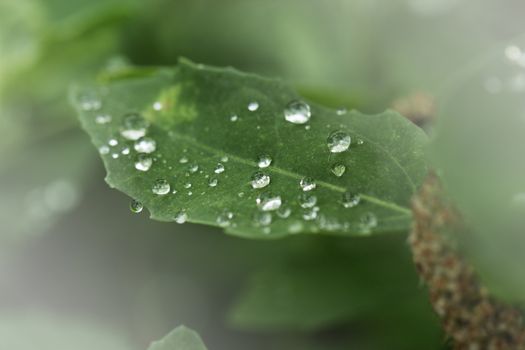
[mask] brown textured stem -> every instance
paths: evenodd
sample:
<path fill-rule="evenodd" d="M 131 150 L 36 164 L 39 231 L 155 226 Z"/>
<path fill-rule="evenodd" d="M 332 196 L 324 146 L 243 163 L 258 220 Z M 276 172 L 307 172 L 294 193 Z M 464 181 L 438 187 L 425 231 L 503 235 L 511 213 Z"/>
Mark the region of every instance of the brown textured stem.
<path fill-rule="evenodd" d="M 454 342 L 454 349 L 479 350 L 500 350 L 507 349 L 518 350 L 525 349 L 525 330 L 521 314 L 519 310 L 493 299 L 479 281 L 473 269 L 461 255 L 457 247 L 457 235 L 467 233 L 457 212 L 445 198 L 440 182 L 434 174 L 430 174 L 413 202 L 414 227 L 408 239 L 418 273 L 428 286 L 431 304 L 441 320 L 444 331 Z"/>

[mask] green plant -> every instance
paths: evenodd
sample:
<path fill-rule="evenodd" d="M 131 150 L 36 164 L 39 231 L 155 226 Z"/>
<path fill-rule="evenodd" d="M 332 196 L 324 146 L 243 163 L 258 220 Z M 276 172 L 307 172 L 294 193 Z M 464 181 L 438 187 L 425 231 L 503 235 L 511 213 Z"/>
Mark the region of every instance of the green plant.
<path fill-rule="evenodd" d="M 0 334 L 8 349 L 32 347 L 16 330 L 27 330 L 44 347 L 88 346 L 139 349 L 177 324 L 187 324 L 200 331 L 209 349 L 444 349 L 522 349 L 525 345 L 522 311 L 525 282 L 523 275 L 523 140 L 524 44 L 516 16 L 491 1 L 474 9 L 470 3 L 401 0 L 367 5 L 359 1 L 328 4 L 314 1 L 288 0 L 278 3 L 236 0 L 220 2 L 202 0 L 10 1 L 0 3 L 0 113 L 0 226 L 5 274 L 27 278 L 6 278 L 6 299 L 27 293 L 46 307 L 22 307 L 23 317 L 0 299 Z M 151 350 L 206 349 L 197 333 L 181 326 L 150 346 Z M 81 128 L 86 131 L 104 163 L 107 184 L 128 196 L 114 195 L 100 184 L 102 169 Z M 61 313 L 40 333 L 49 308 Z M 33 274 L 48 281 L 37 288 Z M 458 35 L 443 34 L 444 24 Z M 509 8 L 523 8 L 517 1 Z"/>

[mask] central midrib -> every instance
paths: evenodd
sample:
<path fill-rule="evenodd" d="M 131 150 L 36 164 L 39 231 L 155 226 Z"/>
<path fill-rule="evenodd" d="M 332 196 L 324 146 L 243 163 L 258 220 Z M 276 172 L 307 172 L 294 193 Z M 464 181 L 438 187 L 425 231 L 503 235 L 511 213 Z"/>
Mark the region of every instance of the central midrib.
<path fill-rule="evenodd" d="M 193 138 L 185 136 L 171 130 L 170 129 L 170 134 L 191 144 L 196 147 L 200 148 L 217 156 L 226 156 L 240 163 L 254 167 L 258 166 L 256 162 L 242 158 L 232 154 L 222 151 L 218 151 L 213 148 L 198 142 Z M 365 200 L 376 205 L 409 215 L 411 214 L 410 209 L 389 201 L 385 201 L 379 198 L 360 193 L 360 197 Z M 284 175 L 299 180 L 303 178 L 304 176 L 276 166 L 270 166 L 266 171 Z M 321 187 L 324 187 L 340 193 L 348 192 L 346 188 L 339 186 L 320 180 L 316 180 L 316 184 Z"/>

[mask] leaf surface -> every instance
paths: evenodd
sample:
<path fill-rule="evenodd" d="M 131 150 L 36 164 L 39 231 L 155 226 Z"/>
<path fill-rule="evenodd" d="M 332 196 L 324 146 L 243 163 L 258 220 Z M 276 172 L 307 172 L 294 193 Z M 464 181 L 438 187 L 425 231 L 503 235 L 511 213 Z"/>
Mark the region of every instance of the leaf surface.
<path fill-rule="evenodd" d="M 302 98 L 283 82 L 237 71 L 231 68 L 222 69 L 193 64 L 185 59 L 174 68 L 128 70 L 108 78 L 96 88 L 80 89 L 74 96 L 83 126 L 91 136 L 96 147 L 106 148 L 112 139 L 119 143 L 102 156 L 108 173 L 107 183 L 145 204 L 154 219 L 165 221 L 185 221 L 222 226 L 230 233 L 250 237 L 278 237 L 296 233 L 332 232 L 346 234 L 364 234 L 406 230 L 410 223 L 409 200 L 426 172 L 423 150 L 427 137 L 420 129 L 395 112 L 389 111 L 376 115 L 364 115 L 355 111 L 342 113 L 310 103 L 311 119 L 304 126 L 285 121 L 284 110 L 290 102 Z M 138 155 L 134 150 L 134 142 L 125 138 L 130 112 L 140 116 L 140 123 L 145 124 L 147 137 L 156 142 L 155 151 L 147 155 L 153 162 L 148 171 L 140 171 L 135 168 Z M 331 153 L 327 140 L 335 132 L 341 132 L 351 137 L 351 145 L 345 152 Z M 99 96 L 101 110 L 82 110 L 80 101 L 88 94 Z M 278 210 L 265 211 L 256 201 L 258 197 L 280 199 L 282 204 Z M 251 183 L 253 176 L 259 170 L 270 178 L 270 185 L 254 190 Z M 162 195 L 154 194 L 153 187 L 159 179 L 169 184 L 169 193 Z M 347 192 L 360 198 L 359 205 L 349 208 L 342 204 Z M 299 182 L 306 177 L 315 180 L 316 188 L 305 192 Z M 267 154 L 272 160 L 270 167 L 258 170 L 258 158 Z M 102 125 L 96 122 L 97 115 L 111 115 L 111 122 Z M 336 165 L 344 165 L 345 173 L 337 177 L 331 170 Z M 304 196 L 316 197 L 306 209 Z M 247 106 L 255 102 L 259 107 L 251 112 Z M 124 149 L 130 149 L 129 154 L 121 154 Z"/>

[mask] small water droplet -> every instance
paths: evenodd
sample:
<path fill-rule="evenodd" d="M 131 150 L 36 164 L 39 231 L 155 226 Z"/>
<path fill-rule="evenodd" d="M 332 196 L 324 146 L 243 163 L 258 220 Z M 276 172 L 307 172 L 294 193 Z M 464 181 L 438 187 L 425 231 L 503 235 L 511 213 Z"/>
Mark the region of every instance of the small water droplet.
<path fill-rule="evenodd" d="M 132 140 L 137 140 L 145 135 L 149 124 L 140 114 L 136 113 L 131 113 L 125 116 L 121 130 L 121 135 L 127 139 Z"/>
<path fill-rule="evenodd" d="M 130 153 L 130 148 L 128 147 L 126 147 L 122 149 L 121 154 L 124 155 L 129 155 Z"/>
<path fill-rule="evenodd" d="M 100 114 L 102 115 L 97 115 L 95 118 L 95 122 L 98 124 L 105 124 L 110 123 L 112 119 L 111 115 L 105 114 Z"/>
<path fill-rule="evenodd" d="M 313 207 L 308 209 L 303 212 L 303 219 L 307 221 L 315 220 L 317 218 L 319 210 L 319 207 Z"/>
<path fill-rule="evenodd" d="M 234 122 L 238 121 L 238 116 L 236 115 L 232 115 L 230 118 L 231 123 L 232 122 Z"/>
<path fill-rule="evenodd" d="M 306 192 L 306 191 L 310 191 L 316 188 L 316 183 L 314 179 L 310 177 L 305 177 L 301 179 L 299 184 L 300 184 L 301 189 Z"/>
<path fill-rule="evenodd" d="M 344 115 L 349 111 L 346 108 L 342 107 L 340 109 L 339 107 L 336 111 L 336 114 L 339 115 Z"/>
<path fill-rule="evenodd" d="M 364 142 L 363 140 L 359 138 L 358 140 L 357 138 L 357 145 L 361 145 L 365 143 Z"/>
<path fill-rule="evenodd" d="M 331 171 L 335 176 L 340 177 L 346 172 L 346 166 L 340 163 L 336 163 L 331 167 Z"/>
<path fill-rule="evenodd" d="M 111 155 L 113 159 L 115 159 L 119 158 L 119 154 L 118 153 L 114 153 Z"/>
<path fill-rule="evenodd" d="M 184 186 L 184 188 L 188 189 L 192 187 L 192 184 L 190 183 L 186 183 Z"/>
<path fill-rule="evenodd" d="M 130 203 L 130 210 L 134 213 L 138 213 L 142 212 L 144 206 L 143 205 L 140 201 L 134 200 L 133 199 Z"/>
<path fill-rule="evenodd" d="M 222 156 L 221 159 L 222 162 L 228 162 L 229 161 L 229 157 L 227 156 Z"/>
<path fill-rule="evenodd" d="M 351 137 L 345 132 L 341 131 L 337 131 L 330 134 L 330 135 L 327 139 L 327 144 L 330 151 L 330 152 L 335 153 L 340 153 L 346 151 L 349 147 L 351 143 Z"/>
<path fill-rule="evenodd" d="M 101 155 L 105 155 L 109 153 L 110 151 L 110 150 L 109 146 L 105 145 L 104 145 L 100 147 L 99 148 L 99 152 Z"/>
<path fill-rule="evenodd" d="M 311 113 L 310 106 L 306 103 L 302 101 L 297 100 L 293 100 L 286 106 L 284 110 L 284 114 L 285 120 L 291 123 L 296 124 L 304 124 L 308 122 L 311 117 Z"/>
<path fill-rule="evenodd" d="M 216 178 L 210 178 L 208 182 L 208 185 L 211 187 L 216 187 L 218 183 L 218 179 Z"/>
<path fill-rule="evenodd" d="M 190 164 L 188 168 L 189 172 L 193 174 L 194 173 L 196 173 L 199 169 L 199 165 L 195 163 L 191 163 L 193 164 Z"/>
<path fill-rule="evenodd" d="M 239 198 L 245 197 L 243 196 L 245 195 L 244 192 L 239 192 L 238 195 Z"/>
<path fill-rule="evenodd" d="M 159 179 L 154 182 L 152 189 L 152 193 L 159 195 L 164 195 L 169 193 L 171 188 L 171 187 L 167 180 L 163 179 Z"/>
<path fill-rule="evenodd" d="M 307 131 L 311 129 L 311 125 L 306 125 L 305 127 L 305 131 L 306 129 Z"/>
<path fill-rule="evenodd" d="M 305 192 L 299 196 L 299 203 L 302 208 L 311 208 L 316 205 L 317 201 L 317 197 L 315 195 Z"/>
<path fill-rule="evenodd" d="M 356 206 L 360 203 L 361 197 L 357 194 L 349 192 L 345 192 L 342 196 L 342 205 L 346 208 L 351 208 Z"/>
<path fill-rule="evenodd" d="M 110 139 L 108 142 L 109 146 L 112 146 L 113 147 L 118 145 L 118 140 L 114 139 Z"/>
<path fill-rule="evenodd" d="M 151 153 L 155 151 L 156 149 L 156 141 L 153 139 L 148 137 L 145 137 L 141 138 L 135 142 L 134 147 L 135 151 L 139 153 Z"/>
<path fill-rule="evenodd" d="M 102 101 L 97 91 L 93 90 L 93 91 L 84 92 L 78 99 L 78 104 L 81 109 L 85 111 L 94 111 L 99 110 L 102 106 Z"/>
<path fill-rule="evenodd" d="M 225 168 L 223 164 L 219 163 L 218 163 L 215 168 L 214 171 L 217 174 L 223 173 L 225 170 Z"/>
<path fill-rule="evenodd" d="M 272 222 L 272 216 L 270 212 L 260 211 L 258 211 L 254 214 L 253 219 L 256 225 L 263 226 L 267 226 L 271 224 Z"/>
<path fill-rule="evenodd" d="M 153 103 L 153 108 L 155 111 L 159 111 L 162 110 L 163 106 L 161 102 L 157 101 Z"/>
<path fill-rule="evenodd" d="M 189 161 L 187 157 L 184 156 L 180 158 L 179 162 L 182 164 L 188 163 L 188 161 Z"/>
<path fill-rule="evenodd" d="M 277 211 L 277 215 L 281 218 L 288 218 L 291 214 L 292 211 L 290 207 L 286 205 L 282 205 Z"/>
<path fill-rule="evenodd" d="M 252 188 L 257 189 L 263 188 L 269 185 L 271 180 L 269 175 L 263 172 L 259 171 L 256 171 L 252 176 L 251 180 L 251 184 Z"/>
<path fill-rule="evenodd" d="M 192 196 L 193 194 L 192 190 L 191 192 L 190 190 L 187 194 L 188 196 Z"/>
<path fill-rule="evenodd" d="M 363 214 L 360 219 L 360 226 L 361 233 L 365 234 L 369 234 L 372 230 L 373 228 L 377 227 L 378 221 L 376 215 L 371 212 L 366 212 L 368 213 Z"/>
<path fill-rule="evenodd" d="M 256 202 L 259 208 L 264 211 L 271 211 L 279 209 L 281 207 L 282 201 L 280 196 L 272 193 L 270 192 L 263 192 L 256 198 Z"/>
<path fill-rule="evenodd" d="M 153 163 L 153 162 L 152 158 L 144 154 L 138 154 L 135 161 L 135 168 L 140 171 L 148 171 L 151 167 Z"/>
<path fill-rule="evenodd" d="M 181 210 L 177 212 L 174 217 L 175 222 L 179 224 L 182 224 L 186 222 L 188 217 L 186 212 L 185 210 Z"/>
<path fill-rule="evenodd" d="M 231 220 L 233 219 L 234 215 L 231 211 L 225 211 L 219 215 L 216 220 L 217 224 L 221 227 L 227 227 L 231 225 Z"/>
<path fill-rule="evenodd" d="M 272 162 L 272 158 L 268 155 L 264 154 L 259 156 L 257 161 L 259 169 L 260 168 L 266 168 L 270 166 Z"/>
<path fill-rule="evenodd" d="M 259 106 L 259 103 L 255 101 L 253 101 L 248 104 L 248 110 L 253 112 L 258 110 Z"/>

